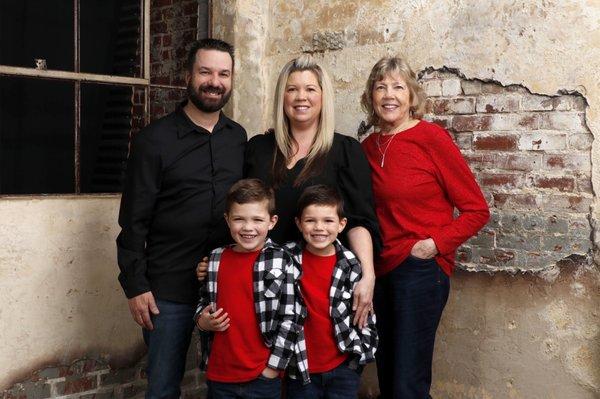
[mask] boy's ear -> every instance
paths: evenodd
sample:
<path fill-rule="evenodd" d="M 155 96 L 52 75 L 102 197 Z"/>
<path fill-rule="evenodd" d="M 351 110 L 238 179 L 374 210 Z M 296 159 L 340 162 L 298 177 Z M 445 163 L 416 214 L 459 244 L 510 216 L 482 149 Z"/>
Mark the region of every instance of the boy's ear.
<path fill-rule="evenodd" d="M 278 220 L 278 216 L 276 215 L 272 215 L 270 218 L 269 230 L 272 230 L 276 224 Z"/>
<path fill-rule="evenodd" d="M 295 217 L 294 220 L 296 225 L 299 230 L 301 230 L 301 226 L 300 219 L 297 217 Z"/>
<path fill-rule="evenodd" d="M 340 219 L 340 225 L 338 231 L 338 233 L 341 233 L 343 231 L 347 224 L 347 218 L 343 217 L 345 218 Z"/>
<path fill-rule="evenodd" d="M 223 215 L 226 222 L 228 226 L 229 227 L 230 227 L 228 218 L 228 214 L 226 213 L 223 214 Z"/>

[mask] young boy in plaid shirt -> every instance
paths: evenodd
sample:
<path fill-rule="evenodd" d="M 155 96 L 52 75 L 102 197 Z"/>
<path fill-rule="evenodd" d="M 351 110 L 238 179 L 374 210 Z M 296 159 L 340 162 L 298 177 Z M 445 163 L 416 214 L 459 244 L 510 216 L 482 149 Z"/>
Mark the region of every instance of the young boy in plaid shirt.
<path fill-rule="evenodd" d="M 277 221 L 275 211 L 273 191 L 257 179 L 244 179 L 233 185 L 227 196 L 225 217 L 235 244 L 213 250 L 209 259 L 207 279 L 201 290 L 201 297 L 196 313 L 196 320 L 203 339 L 202 368 L 207 364 L 206 371 L 209 398 L 279 398 L 281 390 L 281 375 L 288 365 L 298 343 L 298 331 L 297 320 L 301 310 L 295 298 L 293 261 L 288 253 L 267 238 L 268 231 L 272 229 Z"/>
<path fill-rule="evenodd" d="M 336 239 L 347 223 L 343 213 L 343 201 L 335 189 L 324 185 L 310 186 L 305 190 L 298 201 L 296 223 L 303 236 L 303 242 L 292 242 L 285 245 L 295 259 L 296 269 L 295 274 L 299 291 L 298 297 L 303 304 L 299 323 L 304 326 L 299 333 L 294 359 L 290 364 L 289 375 L 286 385 L 287 399 L 342 398 L 356 398 L 363 366 L 373 361 L 378 339 L 375 327 L 375 316 L 370 315 L 363 329 L 353 325 L 352 299 L 354 286 L 361 279 L 361 266 L 355 255 Z M 310 383 L 306 384 L 303 371 L 296 366 L 307 364 L 310 375 Z"/>

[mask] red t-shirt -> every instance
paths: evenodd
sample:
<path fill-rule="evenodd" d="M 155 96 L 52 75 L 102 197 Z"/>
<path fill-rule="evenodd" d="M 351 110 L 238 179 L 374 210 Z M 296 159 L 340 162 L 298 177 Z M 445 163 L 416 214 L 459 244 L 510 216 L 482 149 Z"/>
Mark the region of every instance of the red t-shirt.
<path fill-rule="evenodd" d="M 206 375 L 207 379 L 212 381 L 230 383 L 246 382 L 255 379 L 267 365 L 271 350 L 265 345 L 260 330 L 254 306 L 253 291 L 253 266 L 260 251 L 248 253 L 244 252 L 236 252 L 229 248 L 222 253 L 217 278 L 217 302 L 216 309 L 222 308 L 230 315 L 230 326 L 225 332 L 215 332 L 208 363 Z"/>
<path fill-rule="evenodd" d="M 433 238 L 439 252 L 435 260 L 449 276 L 454 268 L 456 249 L 485 225 L 489 218 L 488 206 L 470 169 L 448 132 L 437 125 L 421 120 L 417 125 L 398 134 L 392 138 L 388 136 L 383 137 L 381 151 L 377 145 L 378 133 L 371 134 L 362 144 L 372 170 L 372 177 L 375 205 L 383 240 L 383 249 L 376 263 L 375 274 L 380 276 L 392 270 L 406 259 L 415 243 L 420 240 Z M 382 150 L 385 150 L 385 164 L 381 166 Z M 460 211 L 459 217 L 454 217 L 454 207 Z"/>
<path fill-rule="evenodd" d="M 308 364 L 310 373 L 320 373 L 329 371 L 335 368 L 345 361 L 348 355 L 339 351 L 334 334 L 334 329 L 330 313 L 330 290 L 333 271 L 336 261 L 336 255 L 326 256 L 315 255 L 304 249 L 302 256 L 302 275 L 300 283 L 308 314 L 304 326 L 305 339 L 306 343 Z"/>

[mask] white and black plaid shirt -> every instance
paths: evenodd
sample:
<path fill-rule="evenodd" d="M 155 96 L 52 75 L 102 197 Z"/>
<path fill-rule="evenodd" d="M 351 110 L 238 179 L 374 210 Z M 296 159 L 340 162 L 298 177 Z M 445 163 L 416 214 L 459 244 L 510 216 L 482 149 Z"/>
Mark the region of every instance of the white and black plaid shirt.
<path fill-rule="evenodd" d="M 375 315 L 369 315 L 366 326 L 361 329 L 352 324 L 353 316 L 352 305 L 354 288 L 356 284 L 362 277 L 362 269 L 359 261 L 353 253 L 336 240 L 334 243 L 337 261 L 334 267 L 329 295 L 330 299 L 330 315 L 334 328 L 333 332 L 338 348 L 341 352 L 350 354 L 350 364 L 356 366 L 366 364 L 373 361 L 378 342 L 378 337 L 375 325 Z M 297 298 L 302 305 L 302 311 L 299 323 L 303 325 L 306 318 L 307 311 L 298 285 L 302 275 L 302 258 L 303 244 L 296 242 L 290 242 L 283 246 L 294 257 L 295 263 L 294 277 L 297 284 L 298 293 Z M 303 377 L 301 370 L 308 368 L 303 328 L 299 334 L 294 357 L 290 363 L 289 372 L 290 377 L 295 378 Z"/>
<path fill-rule="evenodd" d="M 268 362 L 268 366 L 274 369 L 285 370 L 296 349 L 300 327 L 298 323 L 301 312 L 301 304 L 296 299 L 295 294 L 294 263 L 291 256 L 283 249 L 268 238 L 253 267 L 253 293 L 255 309 L 264 343 L 272 350 Z M 222 253 L 227 248 L 221 247 L 212 251 L 210 256 L 206 280 L 200 290 L 200 299 L 195 315 L 196 320 L 204 308 L 210 305 L 214 307 L 217 301 L 217 277 Z M 201 331 L 201 357 L 200 368 L 205 370 L 210 350 L 213 334 Z M 307 369 L 300 363 L 299 372 L 308 376 Z"/>

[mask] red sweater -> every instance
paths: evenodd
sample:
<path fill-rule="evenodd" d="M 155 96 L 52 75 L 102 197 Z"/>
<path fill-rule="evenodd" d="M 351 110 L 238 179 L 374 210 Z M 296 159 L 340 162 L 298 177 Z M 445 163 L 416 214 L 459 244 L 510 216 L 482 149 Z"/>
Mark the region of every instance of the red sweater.
<path fill-rule="evenodd" d="M 376 210 L 383 239 L 383 249 L 376 263 L 376 275 L 380 276 L 392 270 L 406 259 L 415 243 L 420 240 L 433 238 L 439 252 L 435 259 L 445 273 L 450 275 L 454 267 L 456 249 L 485 225 L 489 218 L 488 206 L 470 169 L 448 132 L 437 125 L 421 120 L 417 125 L 393 137 L 385 154 L 385 164 L 381 166 L 382 154 L 377 145 L 378 132 L 370 135 L 362 144 L 371 167 Z M 385 150 L 389 136 L 383 136 L 381 140 L 381 150 Z M 454 208 L 459 210 L 459 217 L 454 217 Z"/>
<path fill-rule="evenodd" d="M 304 327 L 309 373 L 321 373 L 329 371 L 337 367 L 347 359 L 348 354 L 340 352 L 335 339 L 333 321 L 330 315 L 330 293 L 333 272 L 337 259 L 336 254 L 329 256 L 317 256 L 304 248 L 302 255 L 302 276 L 300 283 L 307 309 L 307 316 Z"/>
<path fill-rule="evenodd" d="M 228 383 L 239 383 L 249 381 L 258 377 L 267 365 L 271 351 L 264 343 L 255 309 L 253 295 L 253 266 L 260 251 L 250 252 L 236 252 L 229 248 L 223 252 L 219 266 L 217 281 L 219 287 L 216 308 L 222 308 L 228 313 L 231 320 L 230 328 L 222 332 L 215 332 L 206 374 L 207 380 Z"/>

